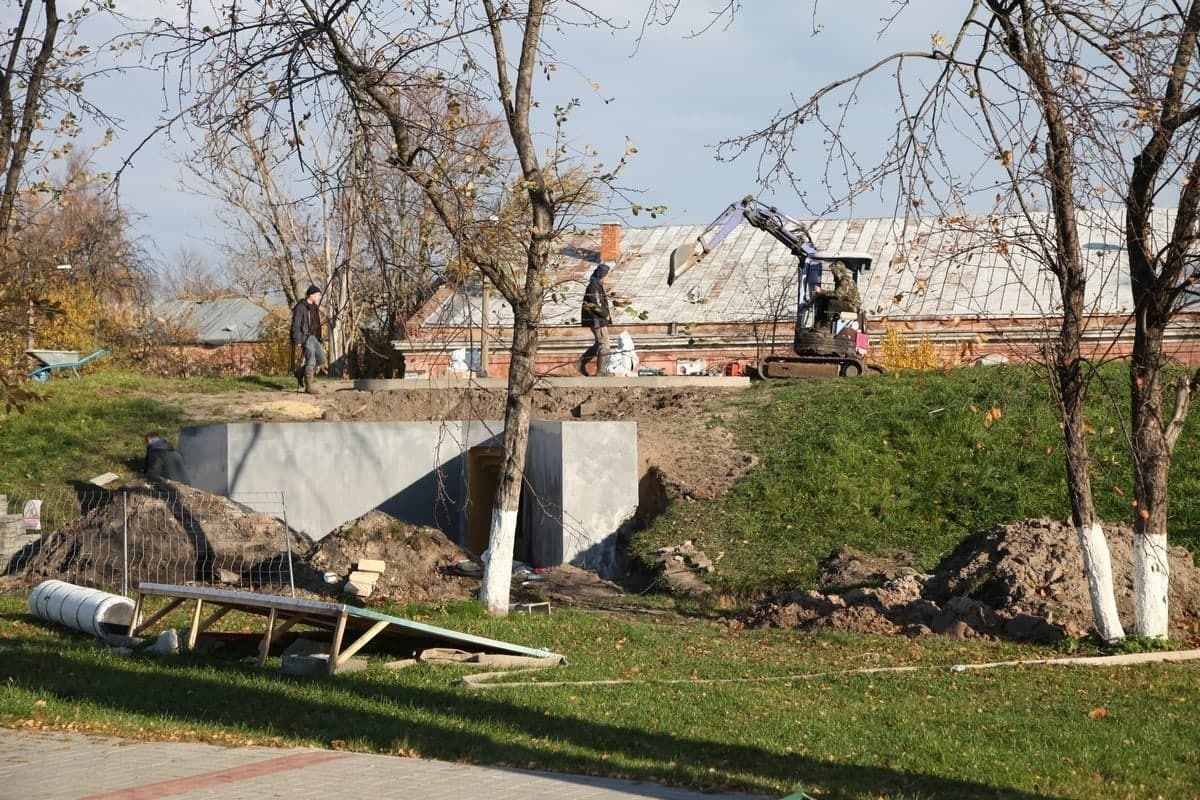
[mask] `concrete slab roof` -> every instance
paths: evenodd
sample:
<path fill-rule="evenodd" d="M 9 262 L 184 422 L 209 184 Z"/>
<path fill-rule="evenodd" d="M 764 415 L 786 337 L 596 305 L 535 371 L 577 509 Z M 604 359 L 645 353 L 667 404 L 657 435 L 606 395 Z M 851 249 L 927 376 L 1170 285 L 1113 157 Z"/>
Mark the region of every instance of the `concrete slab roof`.
<path fill-rule="evenodd" d="M 873 269 L 859 278 L 863 307 L 873 319 L 985 319 L 1053 317 L 1062 311 L 1054 278 L 1033 255 L 1035 231 L 1017 218 L 964 217 L 955 219 L 917 218 L 824 219 L 811 224 L 810 231 L 818 250 L 863 251 L 874 255 Z M 621 232 L 621 254 L 606 282 L 610 295 L 628 299 L 629 306 L 614 311 L 614 324 L 732 324 L 792 316 L 796 301 L 797 258 L 767 233 L 744 224 L 669 288 L 666 283 L 671 250 L 698 239 L 703 225 L 624 228 Z M 1123 216 L 1094 210 L 1080 214 L 1079 225 L 1089 276 L 1087 308 L 1094 315 L 1124 315 L 1132 306 L 1123 238 Z M 544 320 L 550 326 L 577 325 L 584 286 L 597 261 L 598 234 L 576 234 L 560 239 L 553 272 L 556 280 L 547 291 Z M 427 305 L 423 327 L 465 327 L 479 324 L 479 297 L 443 290 Z M 1154 216 L 1154 229 L 1163 240 L 1174 221 L 1175 209 L 1161 209 Z M 491 303 L 492 325 L 511 326 L 511 311 L 503 301 Z M 1042 229 L 1054 222 L 1048 213 L 1035 217 L 1035 224 Z"/>

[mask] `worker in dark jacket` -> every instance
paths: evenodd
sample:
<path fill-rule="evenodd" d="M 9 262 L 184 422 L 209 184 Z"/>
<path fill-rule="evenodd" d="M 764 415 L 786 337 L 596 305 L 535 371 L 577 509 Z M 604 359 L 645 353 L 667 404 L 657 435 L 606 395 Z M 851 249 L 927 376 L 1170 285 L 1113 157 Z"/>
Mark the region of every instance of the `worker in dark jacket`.
<path fill-rule="evenodd" d="M 166 479 L 187 484 L 191 483 L 190 477 L 180 453 L 156 432 L 152 432 L 145 435 L 146 447 L 145 460 L 143 472 L 147 478 Z"/>
<path fill-rule="evenodd" d="M 607 329 L 612 323 L 609 298 L 603 282 L 610 270 L 610 266 L 602 262 L 594 270 L 586 287 L 581 309 L 581 326 L 590 329 L 594 337 L 594 342 L 581 356 L 577 364 L 580 374 L 588 376 L 587 365 L 594 357 L 597 361 L 597 375 L 607 375 L 608 359 L 610 351 Z"/>
<path fill-rule="evenodd" d="M 292 311 L 291 338 L 293 345 L 300 348 L 300 364 L 294 372 L 300 388 L 309 394 L 317 394 L 313 381 L 315 372 L 327 359 L 321 342 L 322 324 L 318 306 L 322 296 L 320 288 L 310 284 L 305 293 L 305 298 L 297 303 Z"/>

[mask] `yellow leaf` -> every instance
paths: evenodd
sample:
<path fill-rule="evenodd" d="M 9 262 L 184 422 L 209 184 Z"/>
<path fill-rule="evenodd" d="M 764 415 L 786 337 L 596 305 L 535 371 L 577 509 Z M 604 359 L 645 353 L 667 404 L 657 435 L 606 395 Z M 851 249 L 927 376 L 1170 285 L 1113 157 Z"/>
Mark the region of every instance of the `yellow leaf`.
<path fill-rule="evenodd" d="M 1094 720 L 1106 717 L 1108 712 L 1105 707 L 1097 707 L 1088 712 L 1089 718 Z"/>

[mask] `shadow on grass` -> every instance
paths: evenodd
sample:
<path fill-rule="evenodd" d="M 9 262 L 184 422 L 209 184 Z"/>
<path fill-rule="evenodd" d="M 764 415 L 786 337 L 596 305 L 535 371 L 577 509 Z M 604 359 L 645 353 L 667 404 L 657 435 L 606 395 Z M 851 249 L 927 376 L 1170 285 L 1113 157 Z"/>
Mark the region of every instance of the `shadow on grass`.
<path fill-rule="evenodd" d="M 328 745 L 337 740 L 378 752 L 415 751 L 427 758 L 533 768 L 585 775 L 617 775 L 624 778 L 714 788 L 723 773 L 752 773 L 762 780 L 741 789 L 768 793 L 770 785 L 821 787 L 826 798 L 888 795 L 1031 800 L 1047 796 L 951 778 L 900 771 L 884 767 L 828 763 L 804 756 L 779 754 L 759 747 L 645 731 L 519 705 L 497 698 L 447 689 L 386 684 L 362 675 L 342 676 L 335 683 L 315 686 L 309 694 L 325 693 L 326 699 L 306 695 L 303 685 L 245 666 L 185 656 L 176 668 L 153 674 L 103 663 L 50 642 L 6 647 L 0 677 L 14 684 L 70 702 L 85 702 L 104 709 L 158 720 L 167 715 L 181 723 L 230 727 L 255 735 L 280 735 Z M 515 740 L 520 734 L 550 742 L 570 752 L 554 752 Z M 189 668 L 213 665 L 226 674 L 209 678 L 187 673 Z M 601 755 L 619 755 L 625 763 L 613 764 Z M 648 798 L 657 795 L 654 787 L 644 787 Z M 663 766 L 638 766 L 650 759 Z"/>

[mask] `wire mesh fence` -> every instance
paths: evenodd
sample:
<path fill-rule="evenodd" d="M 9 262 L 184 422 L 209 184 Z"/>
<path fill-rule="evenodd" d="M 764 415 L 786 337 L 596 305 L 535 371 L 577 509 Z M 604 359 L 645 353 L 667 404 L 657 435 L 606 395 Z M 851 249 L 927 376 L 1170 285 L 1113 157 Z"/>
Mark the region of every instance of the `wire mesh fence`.
<path fill-rule="evenodd" d="M 294 590 L 293 556 L 307 545 L 306 539 L 289 529 L 283 492 L 262 492 L 225 498 L 168 481 L 127 485 L 110 491 L 89 485 L 72 490 L 0 489 L 0 571 L 12 580 L 31 585 L 50 578 L 127 594 L 141 581 L 180 584 L 217 584 L 228 588 Z"/>

